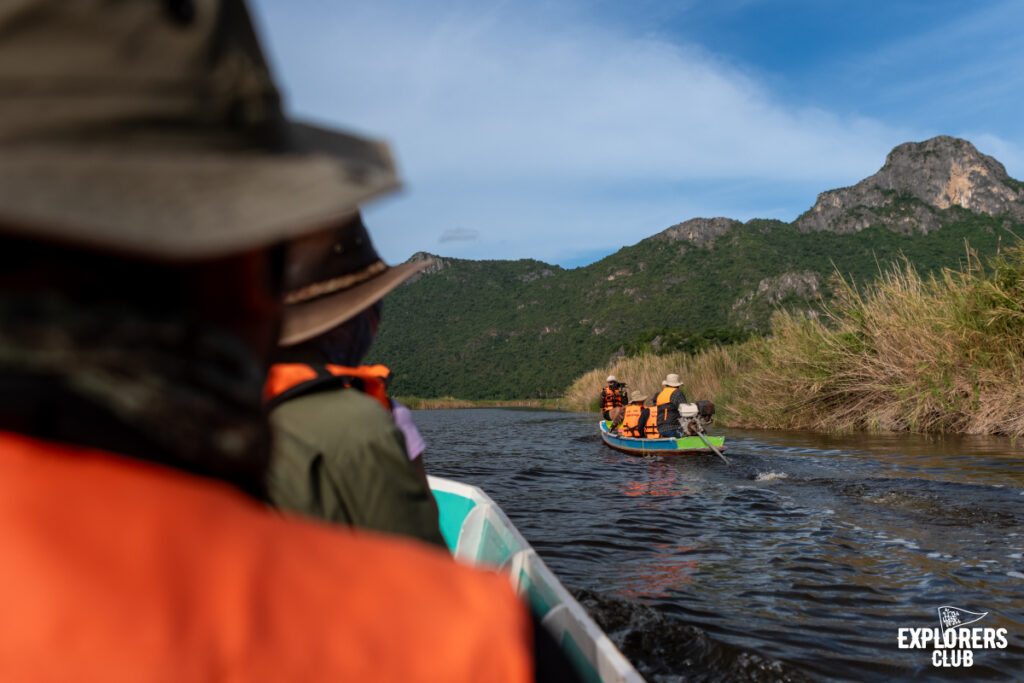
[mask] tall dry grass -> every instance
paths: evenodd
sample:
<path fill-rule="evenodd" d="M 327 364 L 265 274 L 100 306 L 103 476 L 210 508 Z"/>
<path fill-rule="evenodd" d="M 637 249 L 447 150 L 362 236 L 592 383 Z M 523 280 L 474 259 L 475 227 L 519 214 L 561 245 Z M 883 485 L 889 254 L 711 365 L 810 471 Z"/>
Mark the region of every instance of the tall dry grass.
<path fill-rule="evenodd" d="M 630 384 L 630 392 L 656 393 L 666 373 L 679 372 L 689 399 L 713 399 L 718 407 L 717 421 L 724 425 L 839 432 L 859 430 L 1024 435 L 1024 245 L 1012 248 L 985 267 L 969 249 L 964 267 L 923 278 L 908 261 L 892 267 L 863 292 L 836 275 L 836 297 L 818 318 L 780 311 L 773 317 L 770 337 L 731 347 L 717 348 L 689 357 L 682 354 L 620 359 L 609 367 L 594 370 L 576 380 L 566 393 L 565 402 L 574 410 L 597 410 L 598 395 L 609 373 Z"/>
<path fill-rule="evenodd" d="M 663 356 L 646 355 L 630 358 L 620 358 L 607 367 L 590 371 L 576 380 L 566 392 L 563 401 L 568 409 L 580 412 L 597 412 L 600 408 L 600 391 L 606 384 L 608 374 L 615 375 L 620 382 L 626 382 L 628 391 L 632 397 L 643 393 L 652 398 L 663 388 L 662 383 L 668 373 L 679 374 L 684 392 L 689 400 L 708 399 L 717 402 L 727 400 L 729 396 L 730 386 L 740 376 L 739 347 L 714 347 L 692 356 L 682 353 L 667 354 Z"/>
<path fill-rule="evenodd" d="M 772 320 L 772 337 L 751 351 L 747 370 L 737 383 L 734 401 L 729 404 L 730 422 L 737 425 L 831 431 L 869 430 L 1021 435 L 1024 429 L 1024 248 L 1017 247 L 984 269 L 970 250 L 964 267 L 924 278 L 907 261 L 889 270 L 862 294 L 851 283 L 838 278 L 838 295 L 822 317 L 813 320 L 797 314 L 779 312 Z"/>

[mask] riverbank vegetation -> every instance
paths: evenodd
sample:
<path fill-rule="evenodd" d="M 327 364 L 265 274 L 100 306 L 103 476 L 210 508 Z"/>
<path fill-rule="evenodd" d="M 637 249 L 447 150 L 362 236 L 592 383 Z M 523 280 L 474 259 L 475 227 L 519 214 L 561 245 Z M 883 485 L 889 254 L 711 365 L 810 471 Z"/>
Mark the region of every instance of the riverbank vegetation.
<path fill-rule="evenodd" d="M 905 253 L 923 275 L 959 264 L 965 239 L 984 256 L 995 255 L 1002 239 L 1010 238 L 1003 220 L 954 208 L 934 211 L 933 220 L 943 227 L 926 232 L 897 232 L 879 223 L 853 233 L 807 232 L 794 224 L 763 220 L 732 223 L 727 233 L 698 245 L 671 231 L 642 240 L 588 266 L 568 270 L 536 261 L 481 261 L 441 258 L 421 277 L 386 296 L 379 335 L 366 361 L 386 365 L 394 372 L 393 389 L 398 394 L 428 397 L 451 396 L 473 400 L 554 398 L 586 370 L 607 364 L 612 356 L 649 350 L 695 352 L 708 345 L 741 341 L 745 330 L 764 335 L 774 309 L 810 310 L 833 295 L 829 275 L 836 270 L 862 284 L 869 281 L 898 254 Z M 890 210 L 923 211 L 915 200 L 894 198 Z M 1024 223 L 1009 223 L 1009 228 L 1020 231 Z"/>
<path fill-rule="evenodd" d="M 678 354 L 619 359 L 612 367 L 593 371 L 579 378 L 566 393 L 566 404 L 573 410 L 596 410 L 596 397 L 609 371 L 630 384 L 630 391 L 657 392 L 666 373 L 679 372 L 689 399 L 713 399 L 718 407 L 718 423 L 733 426 L 831 431 L 869 430 L 1024 435 L 1024 247 L 1017 245 L 983 265 L 971 250 L 962 266 L 923 277 L 908 260 L 886 269 L 874 283 L 860 290 L 855 282 L 835 275 L 832 300 L 816 315 L 779 311 L 772 317 L 770 336 L 734 346 L 712 348 L 693 355 Z"/>
<path fill-rule="evenodd" d="M 669 373 L 679 373 L 684 391 L 689 400 L 708 399 L 723 403 L 730 402 L 737 379 L 745 369 L 750 341 L 746 344 L 710 348 L 693 355 L 681 352 L 658 355 L 646 355 L 618 358 L 609 367 L 593 370 L 578 378 L 567 390 L 563 403 L 568 409 L 583 412 L 599 412 L 599 393 L 606 383 L 606 377 L 610 374 L 627 383 L 627 392 L 634 397 L 644 393 L 652 399 L 663 388 L 661 383 Z"/>

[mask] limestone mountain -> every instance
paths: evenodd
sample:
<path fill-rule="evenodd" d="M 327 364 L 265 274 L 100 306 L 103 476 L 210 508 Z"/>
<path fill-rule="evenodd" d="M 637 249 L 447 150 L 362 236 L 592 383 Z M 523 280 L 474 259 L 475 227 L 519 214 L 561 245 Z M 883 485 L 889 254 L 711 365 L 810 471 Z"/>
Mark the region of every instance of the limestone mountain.
<path fill-rule="evenodd" d="M 982 154 L 968 141 L 942 135 L 920 143 L 906 143 L 892 149 L 885 164 L 878 172 L 854 186 L 823 192 L 813 207 L 797 219 L 796 226 L 806 231 L 856 232 L 872 225 L 882 225 L 890 229 L 906 233 L 917 231 L 927 233 L 940 227 L 943 223 L 941 211 L 956 207 L 989 216 L 1004 216 L 1009 221 L 1018 222 L 1024 220 L 1024 189 L 1019 182 L 1009 177 L 1003 165 L 992 157 Z"/>
<path fill-rule="evenodd" d="M 956 265 L 964 258 L 965 240 L 982 255 L 991 254 L 1024 229 L 1024 184 L 1009 177 L 1001 164 L 962 139 L 941 137 L 895 147 L 879 172 L 853 186 L 822 192 L 814 206 L 792 223 L 757 219 L 745 223 L 727 218 L 698 218 L 679 223 L 590 265 L 569 270 L 537 261 L 474 261 L 418 254 L 412 258 L 432 260 L 428 269 L 386 297 L 381 335 L 371 352 L 371 359 L 393 367 L 396 394 L 474 398 L 521 398 L 559 395 L 577 375 L 606 363 L 611 356 L 656 341 L 652 348 L 665 350 L 665 340 L 732 339 L 739 332 L 755 333 L 766 330 L 771 312 L 780 306 L 815 312 L 830 295 L 830 278 L 836 269 L 863 285 L 877 276 L 879 268 L 902 254 L 924 271 Z"/>

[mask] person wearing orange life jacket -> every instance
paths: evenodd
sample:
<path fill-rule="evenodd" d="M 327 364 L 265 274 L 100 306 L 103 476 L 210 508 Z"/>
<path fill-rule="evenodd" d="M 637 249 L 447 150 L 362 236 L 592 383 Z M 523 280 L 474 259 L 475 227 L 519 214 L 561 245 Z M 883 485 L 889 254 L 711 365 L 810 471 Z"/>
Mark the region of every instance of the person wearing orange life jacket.
<path fill-rule="evenodd" d="M 359 214 L 336 230 L 294 240 L 287 247 L 285 275 L 286 303 L 278 351 L 268 374 L 264 393 L 275 438 L 268 485 L 269 501 L 283 510 L 366 529 L 408 536 L 447 548 L 439 527 L 437 505 L 427 485 L 421 457 L 410 462 L 403 433 L 392 416 L 393 404 L 386 391 L 391 372 L 384 366 L 359 366 L 376 335 L 382 311 L 380 298 L 427 265 L 423 260 L 389 268 L 380 260 Z"/>
<path fill-rule="evenodd" d="M 0 89 L 0 536 L 4 544 L 0 587 L 0 680 L 261 681 L 529 681 L 540 666 L 529 614 L 504 577 L 458 565 L 446 554 L 420 543 L 285 518 L 264 504 L 269 434 L 259 394 L 279 318 L 282 243 L 295 236 L 341 222 L 363 201 L 396 185 L 389 154 L 379 143 L 295 124 L 285 117 L 244 4 L 240 0 L 126 3 L 83 0 L 75 3 L 24 2 L 0 15 L 0 62 L 13 89 Z"/>
<path fill-rule="evenodd" d="M 644 438 L 661 438 L 657 428 L 657 423 L 656 410 L 650 409 L 646 415 L 646 420 L 639 423 L 643 426 L 644 432 Z"/>
<path fill-rule="evenodd" d="M 639 394 L 632 397 L 629 405 L 625 407 L 622 423 L 620 427 L 621 435 L 637 438 L 646 438 L 648 419 L 650 415 L 650 410 L 644 404 L 648 397 L 643 394 Z"/>
<path fill-rule="evenodd" d="M 682 436 L 682 428 L 680 422 L 679 404 L 687 403 L 685 395 L 680 388 L 681 382 L 678 374 L 671 373 L 667 375 L 662 384 L 664 388 L 660 391 L 655 400 L 656 408 L 656 420 L 658 432 L 661 437 L 676 438 Z"/>
<path fill-rule="evenodd" d="M 603 419 L 611 422 L 613 426 L 621 423 L 624 406 L 629 403 L 628 394 L 625 388 L 626 384 L 620 384 L 614 375 L 609 375 L 607 379 L 607 386 L 601 389 L 600 397 Z"/>

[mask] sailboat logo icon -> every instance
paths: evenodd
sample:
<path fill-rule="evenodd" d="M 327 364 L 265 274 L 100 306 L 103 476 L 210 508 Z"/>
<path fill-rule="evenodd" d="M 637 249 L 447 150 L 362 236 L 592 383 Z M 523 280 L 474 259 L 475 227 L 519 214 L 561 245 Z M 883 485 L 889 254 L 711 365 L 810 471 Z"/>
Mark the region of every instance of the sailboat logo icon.
<path fill-rule="evenodd" d="M 937 608 L 941 629 L 943 633 L 950 629 L 968 625 L 976 622 L 988 615 L 988 612 L 978 613 L 951 606 L 941 606 Z"/>

